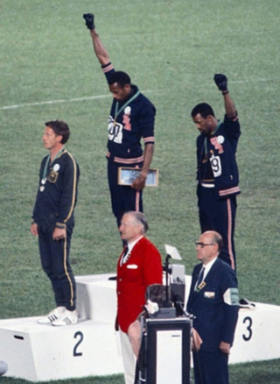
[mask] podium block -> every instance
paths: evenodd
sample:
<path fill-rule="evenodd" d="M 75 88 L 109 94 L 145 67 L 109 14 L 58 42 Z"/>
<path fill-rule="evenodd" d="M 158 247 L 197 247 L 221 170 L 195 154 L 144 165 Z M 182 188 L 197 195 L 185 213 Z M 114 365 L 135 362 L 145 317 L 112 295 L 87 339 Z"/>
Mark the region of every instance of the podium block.
<path fill-rule="evenodd" d="M 112 273 L 110 274 L 76 276 L 75 278 L 77 287 L 77 309 L 80 319 L 99 321 L 107 323 L 114 323 L 117 309 L 116 286 L 116 280 L 110 280 L 108 279 L 116 274 Z"/>
<path fill-rule="evenodd" d="M 4 360 L 8 365 L 6 376 L 17 377 L 32 381 L 47 381 L 79 377 L 111 375 L 112 374 L 121 374 L 123 370 L 121 354 L 118 345 L 118 336 L 114 329 L 114 324 L 116 313 L 116 282 L 107 279 L 114 274 L 104 274 L 100 275 L 76 276 L 77 288 L 77 308 L 79 316 L 79 321 L 76 325 L 61 327 L 54 327 L 50 325 L 42 325 L 37 323 L 38 317 L 34 317 L 0 320 L 0 360 Z"/>
<path fill-rule="evenodd" d="M 54 327 L 50 325 L 43 325 L 37 324 L 37 317 L 4 320 L 0 321 L 0 360 L 6 361 L 8 365 L 8 369 L 7 376 L 19 377 L 32 381 L 45 381 L 79 377 L 119 374 L 123 372 L 121 356 L 118 350 L 115 332 L 113 328 L 113 324 L 107 324 L 90 321 L 83 321 L 75 325 L 62 327 Z"/>
<path fill-rule="evenodd" d="M 280 359 L 280 331 L 279 327 L 280 321 L 280 306 L 262 303 L 254 302 L 252 308 L 240 308 L 236 329 L 234 342 L 229 359 L 229 364 L 275 359 Z"/>
<path fill-rule="evenodd" d="M 32 381 L 45 381 L 79 377 L 119 374 L 123 371 L 121 356 L 118 350 L 115 332 L 113 328 L 113 324 L 107 324 L 90 321 L 83 321 L 75 325 L 62 327 L 54 327 L 50 325 L 41 325 L 37 323 L 37 317 L 4 320 L 0 321 L 0 360 L 6 361 L 8 365 L 8 371 L 5 376 L 17 377 Z"/>
<path fill-rule="evenodd" d="M 46 381 L 89 376 L 104 376 L 123 373 L 122 359 L 118 343 L 118 337 L 114 330 L 114 324 L 116 313 L 116 281 L 108 279 L 115 274 L 77 276 L 77 307 L 79 315 L 79 321 L 76 325 L 61 327 L 54 327 L 50 325 L 41 325 L 37 323 L 38 317 L 34 317 L 0 320 L 0 359 L 8 363 L 8 370 L 5 376 L 16 377 L 32 381 Z M 236 363 L 280 358 L 280 334 L 279 330 L 280 318 L 280 306 L 261 303 L 254 303 L 249 308 L 240 308 L 234 343 L 229 361 L 232 365 Z M 165 342 L 169 335 L 163 331 L 159 339 L 163 342 L 159 345 L 162 352 L 161 367 L 165 366 L 164 356 L 168 356 L 171 346 L 176 350 L 176 337 L 173 341 L 173 333 L 170 337 L 173 343 Z M 185 299 L 187 300 L 191 280 L 191 276 L 185 276 Z M 165 372 L 160 367 L 159 372 Z"/>

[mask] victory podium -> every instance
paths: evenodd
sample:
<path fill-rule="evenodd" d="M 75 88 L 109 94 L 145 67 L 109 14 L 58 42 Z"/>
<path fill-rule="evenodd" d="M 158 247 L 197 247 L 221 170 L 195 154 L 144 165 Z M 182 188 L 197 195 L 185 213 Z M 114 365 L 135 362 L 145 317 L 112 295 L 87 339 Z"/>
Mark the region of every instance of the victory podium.
<path fill-rule="evenodd" d="M 46 381 L 93 376 L 104 376 L 123 373 L 121 353 L 118 344 L 118 336 L 114 329 L 114 324 L 116 312 L 116 281 L 108 280 L 113 274 L 76 276 L 77 288 L 77 308 L 79 315 L 79 322 L 75 325 L 56 327 L 49 325 L 42 325 L 37 323 L 38 317 L 8 319 L 0 320 L 0 359 L 8 363 L 8 370 L 4 376 L 20 378 L 31 381 Z M 231 364 L 280 358 L 280 334 L 279 330 L 280 318 L 280 306 L 253 302 L 240 308 L 234 343 L 229 360 Z M 172 370 L 166 363 L 173 355 L 181 356 L 183 335 L 188 326 L 184 319 L 171 321 L 171 327 L 168 319 L 156 319 L 149 320 L 147 330 L 151 336 L 147 338 L 148 347 L 147 351 L 154 350 L 153 356 L 158 353 L 156 376 L 150 379 L 158 384 L 158 378 L 168 380 L 176 377 L 174 373 L 170 379 L 169 374 Z M 188 296 L 190 285 L 191 277 L 185 274 L 185 301 Z M 173 361 L 174 372 L 185 363 L 179 358 Z M 147 372 L 148 377 L 153 374 L 153 368 L 148 366 Z M 183 373 L 173 382 L 185 380 Z"/>
<path fill-rule="evenodd" d="M 0 359 L 8 363 L 8 370 L 5 376 L 17 377 L 31 381 L 45 381 L 92 376 L 104 376 L 123 373 L 121 354 L 118 348 L 118 339 L 114 327 L 116 312 L 116 297 L 115 288 L 116 282 L 108 279 L 114 274 L 105 274 L 103 275 L 77 276 L 77 308 L 79 315 L 79 320 L 78 324 L 61 327 L 55 327 L 51 325 L 42 325 L 37 323 L 38 317 L 21 318 L 0 320 Z"/>

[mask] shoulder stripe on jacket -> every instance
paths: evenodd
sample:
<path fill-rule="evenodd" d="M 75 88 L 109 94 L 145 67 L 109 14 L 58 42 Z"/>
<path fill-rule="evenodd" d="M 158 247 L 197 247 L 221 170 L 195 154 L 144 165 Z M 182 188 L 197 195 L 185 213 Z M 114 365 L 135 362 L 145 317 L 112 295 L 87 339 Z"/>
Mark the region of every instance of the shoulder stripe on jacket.
<path fill-rule="evenodd" d="M 64 220 L 64 224 L 65 223 L 68 221 L 72 214 L 74 209 L 76 197 L 77 189 L 77 165 L 75 160 L 72 155 L 72 154 L 67 151 L 66 152 L 69 156 L 71 159 L 73 163 L 73 180 L 72 195 L 72 199 L 70 209 L 67 216 Z"/>

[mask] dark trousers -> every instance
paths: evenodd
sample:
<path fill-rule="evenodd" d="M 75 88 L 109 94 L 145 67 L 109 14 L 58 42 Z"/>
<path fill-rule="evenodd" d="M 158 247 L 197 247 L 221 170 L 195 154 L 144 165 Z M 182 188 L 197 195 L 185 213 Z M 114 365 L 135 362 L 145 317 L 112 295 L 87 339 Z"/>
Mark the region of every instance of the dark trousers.
<path fill-rule="evenodd" d="M 75 310 L 76 294 L 76 285 L 69 260 L 70 246 L 72 232 L 72 228 L 67 228 L 67 234 L 66 239 L 58 240 L 53 240 L 52 237 L 53 229 L 45 231 L 39 228 L 39 246 L 42 268 L 49 278 L 52 284 L 53 289 L 57 306 L 64 306 L 70 310 Z"/>
<path fill-rule="evenodd" d="M 111 197 L 111 202 L 113 214 L 115 215 L 118 227 L 119 227 L 122 217 L 125 212 L 132 211 L 138 211 L 143 212 L 142 191 L 137 191 L 129 186 L 118 185 L 118 168 L 121 166 L 127 166 L 108 160 L 108 165 L 107 169 L 109 186 Z M 135 167 L 134 165 L 131 165 L 131 169 Z M 141 167 L 141 163 L 138 167 Z"/>
<path fill-rule="evenodd" d="M 228 356 L 220 351 L 208 352 L 202 350 L 193 353 L 194 364 L 194 368 L 195 384 L 229 384 L 228 365 Z"/>
<path fill-rule="evenodd" d="M 234 243 L 234 238 L 235 220 L 237 204 L 236 201 L 236 196 L 224 199 L 219 199 L 216 194 L 215 188 L 206 188 L 199 185 L 197 190 L 198 200 L 199 216 L 201 232 L 208 230 L 214 230 L 221 234 L 223 241 L 223 247 L 219 257 L 230 265 L 234 269 L 236 269 L 236 259 Z"/>

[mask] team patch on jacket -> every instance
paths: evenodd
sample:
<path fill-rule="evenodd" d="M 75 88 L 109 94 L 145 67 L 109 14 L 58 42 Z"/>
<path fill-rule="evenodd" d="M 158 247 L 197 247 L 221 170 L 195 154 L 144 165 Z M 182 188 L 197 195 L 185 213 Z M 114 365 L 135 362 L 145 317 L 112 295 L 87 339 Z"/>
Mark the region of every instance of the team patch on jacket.
<path fill-rule="evenodd" d="M 53 169 L 55 172 L 59 171 L 60 167 L 60 164 L 56 163 L 55 165 L 54 163 Z"/>

